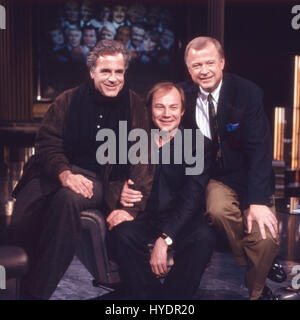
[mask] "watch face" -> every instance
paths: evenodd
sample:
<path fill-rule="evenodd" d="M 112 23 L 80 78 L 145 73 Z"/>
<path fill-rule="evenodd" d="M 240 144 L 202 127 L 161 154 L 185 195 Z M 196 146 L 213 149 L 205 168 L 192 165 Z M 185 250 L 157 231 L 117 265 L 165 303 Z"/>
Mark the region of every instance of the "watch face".
<path fill-rule="evenodd" d="M 171 238 L 170 237 L 166 237 L 165 240 L 168 246 L 170 246 L 173 242 Z"/>

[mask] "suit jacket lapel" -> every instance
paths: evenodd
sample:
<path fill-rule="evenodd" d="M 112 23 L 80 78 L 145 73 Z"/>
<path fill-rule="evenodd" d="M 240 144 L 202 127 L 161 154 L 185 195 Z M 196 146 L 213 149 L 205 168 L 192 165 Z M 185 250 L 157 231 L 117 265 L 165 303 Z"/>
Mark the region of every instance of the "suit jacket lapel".
<path fill-rule="evenodd" d="M 222 138 L 226 132 L 226 123 L 228 123 L 229 111 L 233 108 L 234 104 L 234 92 L 230 77 L 230 75 L 226 74 L 224 74 L 223 79 L 223 81 L 220 93 L 218 105 L 217 118 L 219 130 L 220 137 Z"/>
<path fill-rule="evenodd" d="M 187 93 L 186 91 L 187 110 L 187 114 L 186 115 L 188 123 L 192 125 L 193 128 L 198 128 L 196 121 L 196 102 L 198 95 L 199 89 L 198 85 L 192 82 L 192 83 L 188 91 Z"/>

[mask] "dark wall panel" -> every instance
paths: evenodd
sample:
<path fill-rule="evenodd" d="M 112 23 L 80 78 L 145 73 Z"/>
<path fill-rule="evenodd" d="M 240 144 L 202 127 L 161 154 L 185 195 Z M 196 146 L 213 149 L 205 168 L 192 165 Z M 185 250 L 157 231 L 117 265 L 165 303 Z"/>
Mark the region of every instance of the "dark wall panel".
<path fill-rule="evenodd" d="M 0 67 L 1 71 L 0 76 L 0 121 L 25 121 L 31 119 L 32 97 L 32 22 L 32 13 L 30 1 L 27 2 L 15 0 L 0 0 L 0 4 L 6 8 L 6 30 L 0 30 Z"/>

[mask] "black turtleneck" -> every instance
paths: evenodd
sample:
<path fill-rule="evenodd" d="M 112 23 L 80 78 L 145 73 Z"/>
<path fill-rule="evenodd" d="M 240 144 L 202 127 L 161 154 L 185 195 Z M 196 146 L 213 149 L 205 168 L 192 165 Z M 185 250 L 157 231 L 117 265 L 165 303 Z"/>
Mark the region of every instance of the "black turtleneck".
<path fill-rule="evenodd" d="M 117 97 L 108 97 L 104 96 L 95 88 L 93 80 L 89 80 L 78 88 L 74 94 L 68 113 L 64 140 L 66 153 L 70 162 L 82 168 L 95 172 L 101 173 L 101 167 L 96 160 L 96 151 L 103 142 L 96 142 L 96 133 L 101 129 L 107 128 L 111 129 L 116 133 L 117 141 L 117 152 L 118 150 L 118 141 L 119 121 L 127 121 L 128 131 L 131 127 L 130 118 L 130 99 L 128 87 L 124 86 Z M 113 175 L 116 179 L 125 174 L 126 166 L 122 165 L 116 165 L 113 169 Z M 117 153 L 117 163 L 118 161 L 118 151 Z"/>

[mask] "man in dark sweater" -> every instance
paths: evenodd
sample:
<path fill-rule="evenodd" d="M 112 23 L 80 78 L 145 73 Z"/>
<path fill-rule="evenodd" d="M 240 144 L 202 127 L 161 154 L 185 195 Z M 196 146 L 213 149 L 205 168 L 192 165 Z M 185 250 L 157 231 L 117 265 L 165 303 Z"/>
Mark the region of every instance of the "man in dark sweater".
<path fill-rule="evenodd" d="M 125 48 L 121 43 L 111 40 L 102 40 L 89 52 L 87 64 L 90 70 L 91 79 L 77 88 L 62 93 L 52 104 L 46 114 L 36 138 L 35 149 L 36 153 L 25 166 L 23 175 L 13 194 L 16 198 L 11 227 L 11 242 L 24 248 L 28 253 L 30 260 L 30 269 L 23 282 L 22 290 L 24 298 L 39 299 L 49 299 L 73 258 L 80 236 L 80 211 L 91 208 L 98 208 L 102 205 L 103 191 L 108 185 L 112 176 L 114 177 L 114 197 L 119 198 L 122 185 L 128 177 L 141 177 L 135 181 L 147 182 L 148 165 L 139 165 L 130 167 L 109 164 L 99 165 L 96 160 L 96 151 L 101 142 L 96 141 L 96 134 L 99 129 L 108 128 L 118 132 L 119 121 L 127 121 L 128 129 L 139 128 L 148 129 L 148 116 L 144 105 L 137 95 L 126 86 L 124 79 L 125 71 L 128 65 L 129 56 Z M 119 221 L 133 220 L 134 210 L 117 214 Z M 109 211 L 115 209 L 116 201 L 109 201 Z"/>
<path fill-rule="evenodd" d="M 147 103 L 149 110 L 152 114 L 153 125 L 162 131 L 163 137 L 154 136 L 156 144 L 153 148 L 153 152 L 158 155 L 158 162 L 155 166 L 155 172 L 150 195 L 147 202 L 145 210 L 139 212 L 133 221 L 120 222 L 116 215 L 121 212 L 125 212 L 129 208 L 118 209 L 111 212 L 107 219 L 110 232 L 109 237 L 112 253 L 120 268 L 120 273 L 127 291 L 124 298 L 131 299 L 192 299 L 198 287 L 201 277 L 209 261 L 215 246 L 215 233 L 206 223 L 203 216 L 205 195 L 205 189 L 209 176 L 209 170 L 208 165 L 209 153 L 206 154 L 202 174 L 186 175 L 189 166 L 186 162 L 186 157 L 180 152 L 181 161 L 175 160 L 176 150 L 185 150 L 184 142 L 188 143 L 184 132 L 179 127 L 185 108 L 185 101 L 184 94 L 181 88 L 171 83 L 159 83 L 152 88 L 148 94 Z M 203 157 L 203 151 L 200 147 L 200 141 L 194 136 L 192 149 L 196 155 L 199 151 Z M 170 270 L 168 266 L 168 252 L 171 247 L 174 251 L 174 264 Z M 164 161 L 164 149 L 170 147 L 170 161 Z M 159 277 L 166 277 L 162 286 Z M 126 202 L 123 201 L 121 195 L 121 203 L 126 206 Z M 183 148 L 177 149 L 179 145 Z"/>

